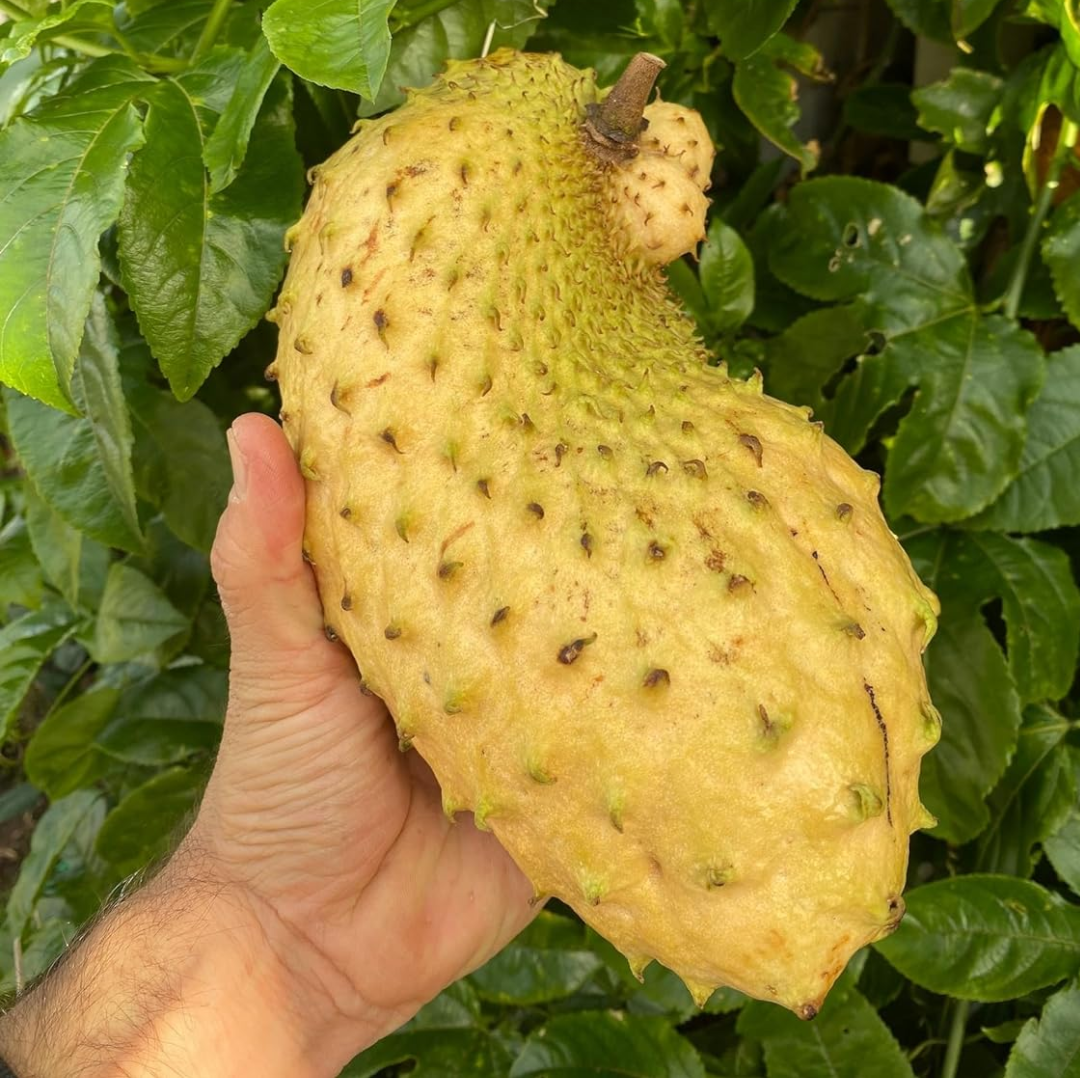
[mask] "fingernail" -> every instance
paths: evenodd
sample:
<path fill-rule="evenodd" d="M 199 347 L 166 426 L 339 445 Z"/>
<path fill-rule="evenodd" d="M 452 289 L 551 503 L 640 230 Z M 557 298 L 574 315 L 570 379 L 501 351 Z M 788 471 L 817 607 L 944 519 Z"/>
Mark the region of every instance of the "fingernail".
<path fill-rule="evenodd" d="M 239 503 L 245 498 L 247 491 L 247 462 L 231 428 L 226 433 L 233 474 L 233 486 L 228 500 L 233 503 Z"/>

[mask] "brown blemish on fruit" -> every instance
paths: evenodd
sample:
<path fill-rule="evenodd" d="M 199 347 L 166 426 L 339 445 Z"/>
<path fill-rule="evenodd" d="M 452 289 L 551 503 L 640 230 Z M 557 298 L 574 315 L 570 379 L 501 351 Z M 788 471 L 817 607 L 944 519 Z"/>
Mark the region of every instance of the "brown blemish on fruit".
<path fill-rule="evenodd" d="M 725 566 L 726 556 L 724 552 L 714 547 L 706 557 L 704 563 L 707 569 L 718 573 L 723 572 Z"/>
<path fill-rule="evenodd" d="M 864 639 L 866 635 L 865 631 L 860 624 L 856 622 L 852 622 L 843 626 L 843 632 L 848 635 L 858 640 Z"/>
<path fill-rule="evenodd" d="M 704 462 L 699 459 L 690 459 L 682 463 L 683 471 L 697 479 L 703 480 L 708 478 L 708 474 Z"/>
<path fill-rule="evenodd" d="M 371 380 L 365 384 L 365 389 L 373 389 L 383 385 L 391 376 L 391 372 L 385 372 L 380 376 Z"/>
<path fill-rule="evenodd" d="M 845 523 L 851 519 L 853 512 L 853 507 L 848 503 L 844 502 L 837 505 L 835 513 L 838 520 Z"/>
<path fill-rule="evenodd" d="M 379 434 L 379 438 L 388 445 L 394 449 L 397 453 L 401 454 L 402 452 L 398 445 L 395 434 L 391 428 L 386 428 Z"/>
<path fill-rule="evenodd" d="M 276 382 L 278 377 L 276 364 L 272 363 L 264 369 L 264 380 L 271 382 Z"/>
<path fill-rule="evenodd" d="M 643 681 L 643 686 L 650 689 L 662 686 L 666 686 L 670 685 L 670 676 L 668 670 L 657 668 L 649 671 Z"/>
<path fill-rule="evenodd" d="M 510 606 L 505 606 L 498 609 L 494 614 L 490 622 L 491 627 L 496 626 L 507 619 L 510 612 Z"/>
<path fill-rule="evenodd" d="M 739 434 L 739 440 L 740 444 L 749 449 L 754 457 L 758 468 L 762 467 L 763 452 L 761 442 L 756 436 L 748 434 Z"/>
<path fill-rule="evenodd" d="M 526 507 L 527 511 L 534 515 L 538 520 L 542 520 L 545 516 L 545 512 L 542 506 L 538 503 L 534 502 L 530 502 Z"/>
<path fill-rule="evenodd" d="M 863 688 L 869 700 L 870 705 L 882 738 L 886 786 L 886 819 L 891 826 L 893 822 L 891 811 L 891 780 L 889 735 L 887 726 L 880 708 L 877 702 L 874 688 L 868 681 L 864 681 Z"/>
<path fill-rule="evenodd" d="M 684 420 L 681 425 L 681 429 L 684 434 L 689 434 L 695 431 L 694 424 L 688 420 Z"/>
<path fill-rule="evenodd" d="M 569 447 L 564 443 L 561 442 L 556 444 L 554 449 L 556 460 L 556 467 L 560 467 L 562 458 L 567 451 Z"/>
<path fill-rule="evenodd" d="M 751 506 L 756 510 L 762 510 L 769 507 L 769 502 L 765 495 L 755 490 L 747 491 L 746 497 Z"/>
<path fill-rule="evenodd" d="M 447 580 L 451 579 L 460 567 L 464 565 L 462 561 L 444 561 L 438 566 L 437 576 L 442 580 Z"/>
<path fill-rule="evenodd" d="M 346 267 L 341 272 L 340 278 L 342 287 L 344 288 L 350 286 L 353 280 L 353 272 L 351 267 Z"/>
<path fill-rule="evenodd" d="M 324 635 L 330 642 L 334 642 L 338 641 L 338 635 L 335 629 L 332 625 L 326 624 L 324 627 Z"/>
<path fill-rule="evenodd" d="M 728 585 L 728 589 L 729 593 L 740 593 L 752 591 L 752 584 L 748 578 L 740 574 L 733 574 L 729 580 Z M 746 589 L 749 585 L 750 589 Z"/>
<path fill-rule="evenodd" d="M 661 561 L 666 557 L 667 549 L 655 539 L 649 542 L 647 549 L 647 554 L 650 559 L 654 561 Z"/>
<path fill-rule="evenodd" d="M 593 537 L 587 531 L 582 533 L 580 540 L 580 544 L 587 556 L 591 558 L 593 547 Z"/>
<path fill-rule="evenodd" d="M 478 480 L 476 485 L 479 492 L 486 498 L 490 500 L 491 496 L 490 494 L 489 481 L 485 479 Z"/>
<path fill-rule="evenodd" d="M 667 464 L 662 461 L 653 461 L 648 466 L 646 472 L 646 477 L 652 477 L 657 475 L 662 472 L 666 474 L 669 470 Z"/>
<path fill-rule="evenodd" d="M 343 611 L 348 611 L 352 610 L 353 602 L 350 594 L 347 593 L 341 598 L 340 605 Z"/>
<path fill-rule="evenodd" d="M 390 641 L 399 639 L 402 635 L 402 629 L 397 625 L 392 623 L 384 629 L 384 636 L 386 640 Z"/>

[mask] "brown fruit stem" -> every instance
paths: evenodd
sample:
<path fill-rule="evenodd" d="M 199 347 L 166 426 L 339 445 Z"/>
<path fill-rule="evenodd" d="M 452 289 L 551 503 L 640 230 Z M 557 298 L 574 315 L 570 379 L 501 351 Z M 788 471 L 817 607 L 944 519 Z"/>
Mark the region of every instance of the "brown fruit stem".
<path fill-rule="evenodd" d="M 615 85 L 602 103 L 588 106 L 584 129 L 598 155 L 606 159 L 632 157 L 637 153 L 636 140 L 648 125 L 643 114 L 660 71 L 666 67 L 665 61 L 654 55 L 642 52 L 634 56 Z"/>

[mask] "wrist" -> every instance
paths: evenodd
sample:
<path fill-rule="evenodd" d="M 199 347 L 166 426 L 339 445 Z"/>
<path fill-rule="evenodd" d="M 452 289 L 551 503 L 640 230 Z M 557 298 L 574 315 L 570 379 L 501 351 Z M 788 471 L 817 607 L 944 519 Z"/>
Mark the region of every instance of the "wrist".
<path fill-rule="evenodd" d="M 283 923 L 245 888 L 214 878 L 203 861 L 183 848 L 152 882 L 108 911 L 47 979 L 18 1002 L 0 1023 L 0 1053 L 19 1075 L 334 1075 L 355 1050 L 333 1002 Z"/>

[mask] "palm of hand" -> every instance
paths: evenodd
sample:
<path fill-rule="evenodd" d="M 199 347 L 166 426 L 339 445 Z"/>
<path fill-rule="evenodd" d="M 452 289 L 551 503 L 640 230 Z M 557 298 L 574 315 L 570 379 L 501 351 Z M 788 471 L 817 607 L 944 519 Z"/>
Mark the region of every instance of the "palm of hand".
<path fill-rule="evenodd" d="M 233 426 L 233 440 L 246 461 L 246 478 L 222 520 L 214 552 L 214 567 L 233 638 L 229 712 L 218 762 L 194 831 L 200 841 L 296 935 L 297 947 L 310 949 L 316 975 L 343 1016 L 390 1030 L 456 978 L 482 963 L 527 923 L 532 889 L 494 838 L 464 820 L 454 825 L 445 818 L 435 778 L 416 753 L 400 753 L 392 724 L 381 701 L 361 695 L 356 667 L 344 648 L 326 640 L 313 576 L 302 560 L 303 484 L 281 431 L 264 417 L 244 417 Z"/>

